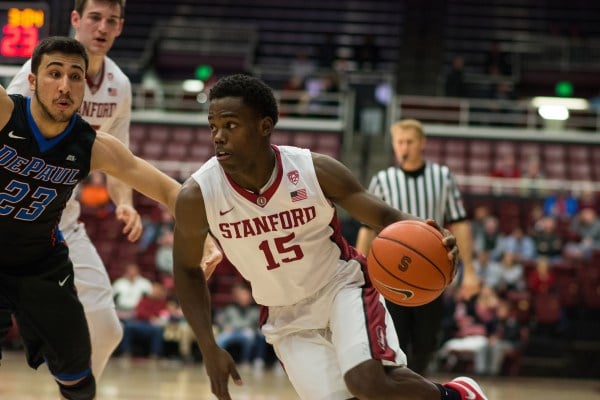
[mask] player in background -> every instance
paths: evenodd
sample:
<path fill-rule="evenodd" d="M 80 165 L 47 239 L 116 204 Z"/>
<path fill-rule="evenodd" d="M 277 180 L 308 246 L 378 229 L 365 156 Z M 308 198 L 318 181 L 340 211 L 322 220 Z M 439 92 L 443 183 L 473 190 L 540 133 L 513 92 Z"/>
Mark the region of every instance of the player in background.
<path fill-rule="evenodd" d="M 426 400 L 487 400 L 479 387 L 471 378 L 462 377 L 442 385 L 430 382 L 406 367 L 406 358 L 399 346 L 395 329 L 382 297 L 372 286 L 367 275 L 365 258 L 343 239 L 334 203 L 341 206 L 355 218 L 367 224 L 377 231 L 396 221 L 416 218 L 390 206 L 366 191 L 348 168 L 333 158 L 295 147 L 271 145 L 270 138 L 278 118 L 278 108 L 272 90 L 260 80 L 246 75 L 234 75 L 220 79 L 210 91 L 208 119 L 216 156 L 209 160 L 184 183 L 177 200 L 174 248 L 174 271 L 176 292 L 187 320 L 196 334 L 213 392 L 220 400 L 231 400 L 227 384 L 231 376 L 237 385 L 242 382 L 231 356 L 217 345 L 212 331 L 210 297 L 205 274 L 196 267 L 202 255 L 195 243 L 203 241 L 208 234 L 213 235 L 230 261 L 250 283 L 255 301 L 263 306 L 262 331 L 274 349 L 296 391 L 303 400 L 387 399 Z M 443 229 L 449 259 L 455 262 L 458 257 L 455 238 Z M 431 219 L 430 224 L 441 228 Z"/>
<path fill-rule="evenodd" d="M 75 0 L 70 22 L 74 30 L 74 38 L 83 44 L 88 55 L 89 65 L 86 75 L 85 95 L 78 113 L 94 128 L 111 134 L 128 147 L 131 116 L 132 94 L 130 80 L 107 54 L 123 29 L 125 0 Z M 123 334 L 121 325 L 115 310 L 112 288 L 105 266 L 86 232 L 84 224 L 79 221 L 80 205 L 74 195 L 69 201 L 61 219 L 60 228 L 69 247 L 70 256 L 75 268 L 76 286 L 87 317 L 92 343 L 92 367 L 98 381 L 110 357 L 120 342 Z M 123 232 L 131 242 L 138 240 L 142 232 L 141 218 L 133 206 L 131 187 L 109 175 L 107 179 L 107 186 L 112 200 L 116 206 L 115 216 L 124 223 Z M 8 87 L 7 92 L 30 96 L 28 77 L 31 72 L 31 59 L 22 66 Z M 212 253 L 204 262 L 218 262 L 221 254 L 211 247 Z M 0 319 L 7 319 L 6 315 L 0 315 Z"/>
<path fill-rule="evenodd" d="M 464 298 L 470 298 L 479 291 L 479 280 L 473 266 L 472 257 L 472 238 L 471 229 L 458 187 L 454 178 L 447 166 L 425 161 L 423 157 L 426 139 L 422 123 L 413 119 L 406 119 L 394 123 L 391 128 L 391 141 L 397 164 L 378 172 L 373 176 L 369 187 L 369 191 L 392 207 L 412 214 L 424 219 L 433 219 L 441 226 L 448 225 L 456 239 L 460 251 L 463 270 L 460 292 Z M 387 301 L 387 306 L 398 332 L 401 348 L 406 352 L 411 369 L 420 374 L 424 374 L 430 361 L 438 348 L 438 340 L 444 308 L 442 295 L 430 303 L 416 307 L 405 307 Z M 368 254 L 375 232 L 366 225 L 359 230 L 356 246 L 363 254 Z"/>

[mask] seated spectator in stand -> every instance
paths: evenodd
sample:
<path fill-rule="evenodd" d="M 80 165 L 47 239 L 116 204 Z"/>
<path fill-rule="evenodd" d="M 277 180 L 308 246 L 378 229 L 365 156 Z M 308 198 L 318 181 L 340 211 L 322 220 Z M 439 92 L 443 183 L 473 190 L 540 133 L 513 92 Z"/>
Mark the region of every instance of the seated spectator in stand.
<path fill-rule="evenodd" d="M 150 345 L 150 358 L 159 358 L 163 355 L 164 335 L 164 328 L 167 321 L 164 317 L 167 306 L 167 295 L 166 290 L 162 284 L 158 282 L 154 282 L 150 294 L 144 296 L 139 302 L 135 310 L 133 318 L 125 321 L 123 338 L 120 347 L 123 355 L 127 357 L 132 355 L 136 341 L 140 339 L 149 341 Z"/>
<path fill-rule="evenodd" d="M 449 72 L 447 73 L 445 81 L 445 96 L 450 97 L 467 97 L 467 87 L 465 82 L 464 73 L 464 57 L 458 55 L 453 58 L 451 68 Z"/>
<path fill-rule="evenodd" d="M 96 171 L 92 171 L 86 179 L 82 183 L 78 195 L 80 202 L 82 206 L 94 211 L 97 217 L 103 218 L 113 212 L 115 208 L 111 200 L 106 184 L 105 176 L 102 172 Z"/>
<path fill-rule="evenodd" d="M 484 373 L 491 376 L 496 376 L 500 374 L 507 354 L 521 347 L 523 333 L 522 332 L 523 328 L 517 318 L 515 311 L 511 308 L 510 303 L 505 300 L 500 299 L 498 303 L 496 315 L 496 325 L 494 331 L 488 338 L 488 344 L 482 355 L 486 358 L 478 363 L 485 366 Z"/>
<path fill-rule="evenodd" d="M 587 261 L 591 260 L 593 255 L 596 250 L 600 250 L 600 221 L 594 208 L 585 208 L 579 211 L 571 223 L 570 231 L 576 235 L 579 239 L 578 241 L 571 241 L 566 244 L 564 251 L 564 255 L 569 258 Z"/>
<path fill-rule="evenodd" d="M 580 210 L 586 208 L 590 208 L 596 210 L 596 212 L 600 212 L 600 206 L 598 202 L 598 197 L 596 191 L 594 190 L 592 182 L 586 182 L 580 187 L 579 192 L 577 196 L 578 208 Z"/>
<path fill-rule="evenodd" d="M 141 253 L 146 250 L 157 242 L 158 239 L 165 230 L 173 231 L 174 227 L 174 218 L 170 211 L 165 207 L 159 204 L 158 216 L 150 220 L 143 220 L 144 230 L 138 244 L 138 249 Z"/>
<path fill-rule="evenodd" d="M 487 216 L 483 223 L 483 232 L 476 234 L 473 239 L 474 247 L 474 251 L 477 253 L 483 251 L 489 252 L 489 255 L 492 260 L 499 260 L 502 254 L 500 244 L 501 246 L 502 235 L 499 229 L 499 220 L 494 216 Z"/>
<path fill-rule="evenodd" d="M 215 319 L 220 331 L 216 337 L 217 344 L 224 349 L 228 349 L 233 345 L 237 345 L 241 348 L 241 352 L 239 360 L 240 364 L 247 365 L 254 361 L 255 366 L 261 367 L 264 363 L 266 348 L 266 341 L 259 328 L 260 307 L 253 301 L 251 292 L 247 285 L 243 283 L 238 283 L 232 289 L 233 303 L 216 312 Z"/>
<path fill-rule="evenodd" d="M 564 220 L 569 220 L 575 216 L 578 210 L 578 203 L 576 198 L 571 193 L 564 189 L 560 189 L 545 198 L 543 206 L 545 215 L 550 216 Z"/>
<path fill-rule="evenodd" d="M 469 300 L 459 299 L 456 304 L 454 312 L 454 321 L 457 330 L 455 336 L 444 343 L 438 352 L 438 357 L 445 359 L 448 367 L 452 367 L 453 361 L 453 353 L 472 353 L 474 362 L 474 372 L 477 374 L 485 374 L 487 371 L 487 360 L 485 356 L 488 345 L 488 337 L 495 328 L 496 322 L 496 309 L 498 305 L 498 298 L 494 291 L 488 285 L 483 285 L 476 297 Z"/>
<path fill-rule="evenodd" d="M 530 155 L 528 159 L 521 177 L 521 184 L 520 193 L 522 197 L 537 198 L 542 198 L 547 195 L 547 191 L 543 186 L 541 182 L 545 177 L 544 171 L 543 173 L 540 160 L 537 155 Z"/>
<path fill-rule="evenodd" d="M 536 228 L 534 231 L 533 237 L 536 247 L 537 256 L 543 256 L 547 258 L 551 264 L 562 261 L 562 255 L 564 243 L 563 237 L 558 233 L 556 218 L 551 216 L 544 216 L 535 224 Z"/>
<path fill-rule="evenodd" d="M 509 178 L 516 179 L 521 177 L 521 172 L 514 155 L 511 151 L 504 151 L 498 155 L 495 166 L 489 175 L 494 178 Z M 512 186 L 507 185 L 506 182 L 497 181 L 494 185 L 494 194 L 513 194 L 517 192 L 517 189 Z"/>
<path fill-rule="evenodd" d="M 152 284 L 149 280 L 142 276 L 138 265 L 134 263 L 126 264 L 123 276 L 115 280 L 112 285 L 117 313 L 119 317 L 122 321 L 127 320 L 133 317 L 137 306 L 141 299 L 152 291 Z"/>
<path fill-rule="evenodd" d="M 471 223 L 471 229 L 473 238 L 480 237 L 484 234 L 485 228 L 484 229 L 486 217 L 492 216 L 489 207 L 486 205 L 480 205 L 474 208 L 473 217 Z"/>
<path fill-rule="evenodd" d="M 535 269 L 530 272 L 527 278 L 527 285 L 528 289 L 533 295 L 541 293 L 550 293 L 556 289 L 556 275 L 551 271 L 549 261 L 546 257 L 538 257 L 535 265 Z"/>
<path fill-rule="evenodd" d="M 513 252 L 505 252 L 502 257 L 501 262 L 503 269 L 499 285 L 495 288 L 498 293 L 503 296 L 512 291 L 518 292 L 524 290 L 526 285 L 525 284 L 524 269 L 523 265 L 515 260 Z"/>
<path fill-rule="evenodd" d="M 155 263 L 158 270 L 163 278 L 172 277 L 173 271 L 173 248 L 174 234 L 172 230 L 163 230 L 163 231 L 157 241 L 158 247 L 156 251 L 155 258 Z"/>
<path fill-rule="evenodd" d="M 525 234 L 521 227 L 517 226 L 513 230 L 509 235 L 504 236 L 501 240 L 500 246 L 502 253 L 511 252 L 514 256 L 515 261 L 519 263 L 526 263 L 535 259 L 536 253 L 535 242 L 529 235 Z"/>
<path fill-rule="evenodd" d="M 492 287 L 498 287 L 501 281 L 503 272 L 503 266 L 497 261 L 491 259 L 489 250 L 483 250 L 478 252 L 476 257 L 473 262 L 473 266 L 481 282 L 486 285 Z"/>
<path fill-rule="evenodd" d="M 512 64 L 510 59 L 510 55 L 506 52 L 502 50 L 500 42 L 493 42 L 489 50 L 485 55 L 485 59 L 484 66 L 486 73 L 493 77 L 507 76 L 512 74 Z"/>
<path fill-rule="evenodd" d="M 165 341 L 177 342 L 178 346 L 179 354 L 183 361 L 188 363 L 193 361 L 192 347 L 196 339 L 196 338 L 191 328 L 185 319 L 183 312 L 178 302 L 174 299 L 167 300 L 167 306 L 160 316 L 165 322 L 163 337 Z"/>

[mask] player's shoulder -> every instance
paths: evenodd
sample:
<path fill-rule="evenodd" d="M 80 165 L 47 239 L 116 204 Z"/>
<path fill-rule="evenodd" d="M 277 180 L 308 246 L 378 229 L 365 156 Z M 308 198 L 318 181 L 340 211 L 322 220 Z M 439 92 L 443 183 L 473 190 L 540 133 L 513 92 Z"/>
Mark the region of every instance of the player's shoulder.
<path fill-rule="evenodd" d="M 110 80 L 122 85 L 126 85 L 130 86 L 131 84 L 129 77 L 126 75 L 114 60 L 107 56 L 105 56 L 105 67 L 104 65 L 105 70 L 105 74 L 108 80 Z"/>

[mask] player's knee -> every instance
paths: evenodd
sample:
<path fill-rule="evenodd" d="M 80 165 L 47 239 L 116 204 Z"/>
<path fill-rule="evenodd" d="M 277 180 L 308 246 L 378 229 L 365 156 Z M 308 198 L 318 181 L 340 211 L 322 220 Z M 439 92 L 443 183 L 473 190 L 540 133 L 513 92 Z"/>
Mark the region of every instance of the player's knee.
<path fill-rule="evenodd" d="M 110 342 L 115 344 L 115 347 L 120 343 L 123 337 L 123 327 L 121 323 L 117 320 L 115 323 L 109 324 L 109 326 L 105 329 L 107 329 L 106 334 L 106 338 L 111 341 Z"/>
<path fill-rule="evenodd" d="M 92 400 L 95 398 L 96 388 L 96 384 L 95 380 L 94 375 L 90 373 L 89 375 L 74 384 L 67 384 L 57 381 L 61 395 L 68 400 Z"/>

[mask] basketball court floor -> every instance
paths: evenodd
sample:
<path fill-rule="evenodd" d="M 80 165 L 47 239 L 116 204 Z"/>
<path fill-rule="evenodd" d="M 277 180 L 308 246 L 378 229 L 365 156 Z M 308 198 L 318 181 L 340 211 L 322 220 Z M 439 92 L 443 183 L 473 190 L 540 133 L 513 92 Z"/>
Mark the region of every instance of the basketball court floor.
<path fill-rule="evenodd" d="M 201 364 L 185 365 L 175 361 L 136 359 L 127 360 L 116 358 L 111 360 L 99 386 L 97 400 L 192 400 L 215 399 L 210 392 L 210 384 Z M 478 379 L 490 400 L 595 400 L 600 399 L 600 380 L 567 380 L 552 378 L 509 378 L 501 377 Z M 29 369 L 26 365 L 23 353 L 18 351 L 5 352 L 0 369 L 0 399 L 23 400 L 57 400 L 57 388 L 44 365 L 37 371 Z M 251 368 L 241 371 L 245 386 L 239 387 L 230 385 L 233 400 L 294 400 L 298 399 L 284 374 L 280 371 L 269 369 L 260 372 Z M 433 381 L 444 382 L 452 377 L 441 375 L 432 377 Z"/>

